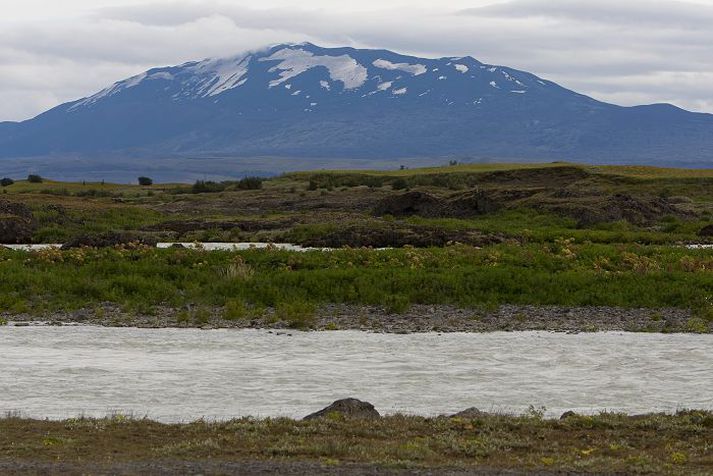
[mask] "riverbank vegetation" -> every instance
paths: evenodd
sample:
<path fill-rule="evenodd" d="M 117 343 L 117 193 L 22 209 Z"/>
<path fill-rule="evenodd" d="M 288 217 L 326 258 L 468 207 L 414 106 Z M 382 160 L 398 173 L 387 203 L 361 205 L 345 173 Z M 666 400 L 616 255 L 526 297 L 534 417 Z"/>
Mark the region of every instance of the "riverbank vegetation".
<path fill-rule="evenodd" d="M 578 306 L 609 306 L 625 308 L 677 308 L 694 310 L 691 331 L 707 331 L 713 322 L 713 256 L 710 251 L 678 247 L 579 243 L 569 238 L 546 244 L 498 244 L 480 248 L 464 245 L 422 249 L 407 247 L 393 250 L 345 249 L 329 251 L 290 252 L 270 248 L 231 252 L 182 249 L 158 249 L 140 245 L 100 248 L 46 249 L 33 252 L 0 250 L 0 307 L 7 312 L 40 314 L 60 310 L 71 310 L 111 303 L 150 314 L 153 306 L 184 307 L 225 306 L 227 316 L 238 318 L 256 317 L 267 308 L 274 308 L 279 316 L 297 316 L 306 323 L 315 306 L 333 304 L 378 305 L 398 314 L 417 304 L 442 304 L 465 308 L 490 308 L 504 304 Z"/>
<path fill-rule="evenodd" d="M 142 186 L 101 183 L 75 183 L 15 181 L 0 194 L 0 243 L 37 242 L 110 247 L 32 252 L 0 251 L 0 312 L 37 314 L 112 304 L 148 313 L 157 305 L 185 309 L 191 321 L 200 308 L 224 307 L 226 316 L 261 316 L 265 308 L 309 327 L 312 310 L 327 304 L 381 305 L 388 313 L 404 313 L 413 305 L 449 305 L 461 308 L 490 308 L 505 304 L 524 305 L 595 306 L 692 309 L 690 329 L 702 332 L 710 328 L 713 293 L 713 252 L 685 248 L 685 243 L 713 243 L 713 172 L 709 170 L 661 169 L 642 167 L 608 167 L 555 163 L 521 165 L 515 164 L 456 165 L 438 168 L 388 171 L 327 171 L 292 173 L 268 179 L 246 178 L 240 181 Z M 158 250 L 139 245 L 160 241 L 241 241 L 282 242 L 339 249 L 332 252 L 291 253 L 277 250 L 209 253 L 184 249 Z"/>
<path fill-rule="evenodd" d="M 710 474 L 713 470 L 713 453 L 709 450 L 713 435 L 713 414 L 700 411 L 682 411 L 675 415 L 628 416 L 609 413 L 592 416 L 572 415 L 561 420 L 544 419 L 540 411 L 534 409 L 524 416 L 481 414 L 474 418 L 428 418 L 398 415 L 366 420 L 330 415 L 326 418 L 305 421 L 247 418 L 224 422 L 199 421 L 186 424 L 164 424 L 119 416 L 102 419 L 79 418 L 62 421 L 40 421 L 9 417 L 0 420 L 0 467 L 42 471 L 50 463 L 54 469 L 65 467 L 71 472 L 127 472 L 130 464 L 144 462 L 155 470 L 163 464 L 203 465 L 204 474 L 212 474 L 216 464 L 227 462 L 244 462 L 248 467 L 259 468 L 258 461 L 270 462 L 285 471 L 293 464 L 311 462 L 350 474 L 358 474 L 367 464 L 372 471 L 425 468 L 475 470 L 513 470 L 549 473 L 571 472 L 633 474 Z"/>

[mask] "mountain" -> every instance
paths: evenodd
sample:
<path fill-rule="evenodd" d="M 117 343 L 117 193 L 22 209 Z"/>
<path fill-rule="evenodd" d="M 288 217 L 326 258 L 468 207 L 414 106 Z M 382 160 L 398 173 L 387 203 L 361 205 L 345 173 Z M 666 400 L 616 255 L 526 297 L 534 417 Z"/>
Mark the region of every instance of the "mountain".
<path fill-rule="evenodd" d="M 688 112 L 670 105 L 623 107 L 600 102 L 523 71 L 482 63 L 471 57 L 429 59 L 406 56 L 389 51 L 346 48 L 323 48 L 307 43 L 275 46 L 264 50 L 230 58 L 205 60 L 171 67 L 156 68 L 117 83 L 92 96 L 57 107 L 23 123 L 0 123 L 0 158 L 42 158 L 44 168 L 79 162 L 86 167 L 104 167 L 122 157 L 159 168 L 157 160 L 221 159 L 227 175 L 240 169 L 238 158 L 262 157 L 316 160 L 329 165 L 331 159 L 381 160 L 387 163 L 406 158 L 478 160 L 566 160 L 615 163 L 638 163 L 709 166 L 713 160 L 713 115 Z"/>

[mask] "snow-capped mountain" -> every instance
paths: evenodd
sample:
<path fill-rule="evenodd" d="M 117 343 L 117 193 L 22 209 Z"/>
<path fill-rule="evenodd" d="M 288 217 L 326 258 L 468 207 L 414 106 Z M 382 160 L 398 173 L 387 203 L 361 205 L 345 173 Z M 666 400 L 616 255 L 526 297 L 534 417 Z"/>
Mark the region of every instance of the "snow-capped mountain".
<path fill-rule="evenodd" d="M 156 68 L 119 82 L 87 98 L 65 104 L 23 123 L 0 123 L 0 157 L 77 155 L 91 159 L 124 154 L 149 158 L 217 156 L 230 157 L 254 157 L 258 156 L 360 158 L 443 157 L 539 160 L 585 160 L 602 162 L 705 163 L 713 158 L 713 115 L 690 113 L 666 104 L 627 108 L 603 103 L 573 92 L 527 72 L 482 63 L 471 57 L 428 59 L 400 55 L 390 51 L 343 48 L 323 48 L 307 43 L 275 46 L 262 51 L 221 59 L 211 59 L 170 67 Z"/>

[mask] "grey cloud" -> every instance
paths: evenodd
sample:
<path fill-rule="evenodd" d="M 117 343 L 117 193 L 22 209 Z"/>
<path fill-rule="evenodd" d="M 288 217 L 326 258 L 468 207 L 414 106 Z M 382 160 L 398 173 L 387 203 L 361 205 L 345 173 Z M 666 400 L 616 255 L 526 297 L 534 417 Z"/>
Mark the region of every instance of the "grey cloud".
<path fill-rule="evenodd" d="M 592 22 L 602 22 L 611 25 L 647 25 L 668 28 L 698 28 L 709 29 L 713 21 L 713 7 L 676 1 L 628 0 L 599 0 L 592 2 L 573 0 L 513 0 L 504 3 L 463 10 L 460 13 L 485 17 L 506 17 L 510 18 L 537 17 L 547 17 L 571 21 Z"/>

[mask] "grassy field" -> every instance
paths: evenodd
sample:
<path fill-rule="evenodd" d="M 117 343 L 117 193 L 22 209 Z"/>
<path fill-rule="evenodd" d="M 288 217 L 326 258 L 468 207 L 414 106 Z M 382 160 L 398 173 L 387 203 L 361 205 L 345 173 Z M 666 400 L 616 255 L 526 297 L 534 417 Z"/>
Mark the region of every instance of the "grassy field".
<path fill-rule="evenodd" d="M 713 453 L 709 450 L 713 435 L 713 415 L 706 412 L 682 412 L 674 416 L 658 415 L 631 417 L 621 415 L 573 416 L 563 420 L 547 420 L 534 410 L 526 416 L 485 415 L 474 419 L 392 416 L 374 420 L 345 419 L 336 414 L 320 420 L 300 421 L 285 419 L 243 419 L 219 423 L 203 422 L 169 425 L 119 416 L 98 420 L 81 418 L 63 421 L 35 421 L 10 417 L 0 420 L 0 463 L 25 464 L 26 469 L 42 463 L 55 465 L 72 464 L 78 469 L 93 464 L 97 471 L 104 466 L 121 469 L 123 463 L 142 461 L 158 468 L 167 461 L 215 462 L 230 461 L 269 461 L 281 464 L 284 471 L 293 462 L 314 461 L 336 470 L 354 463 L 373 465 L 372 470 L 394 468 L 449 468 L 593 473 L 705 475 L 713 473 Z"/>
<path fill-rule="evenodd" d="M 238 182 L 193 184 L 159 184 L 147 186 L 89 183 L 64 183 L 47 180 L 41 183 L 18 182 L 2 189 L 0 200 L 25 204 L 34 215 L 27 235 L 32 242 L 64 242 L 76 236 L 112 230 L 129 230 L 152 235 L 161 240 L 256 240 L 277 241 L 307 239 L 322 234 L 325 228 L 346 225 L 364 235 L 371 229 L 386 231 L 399 239 L 377 236 L 374 244 L 442 245 L 441 241 L 422 243 L 413 236 L 450 231 L 453 241 L 471 242 L 462 233 L 476 231 L 489 237 L 542 242 L 571 237 L 603 243 L 665 243 L 706 241 L 697 233 L 713 219 L 713 171 L 645 167 L 595 166 L 554 163 L 548 164 L 466 164 L 447 167 L 388 171 L 327 171 L 292 173 L 264 181 L 258 189 L 243 189 Z M 377 213 L 377 208 L 410 192 L 423 193 L 442 204 L 440 210 L 403 210 L 402 214 Z M 463 207 L 463 200 L 472 200 L 473 193 L 488 206 L 482 209 Z M 351 244 L 349 237 L 329 237 L 339 244 Z M 454 213 L 453 204 L 461 206 Z M 477 238 L 470 244 L 481 244 Z"/>

